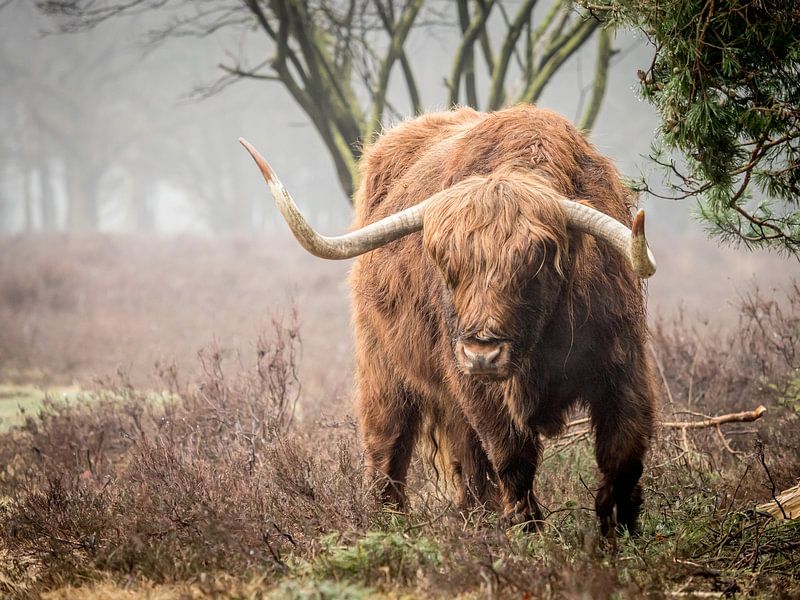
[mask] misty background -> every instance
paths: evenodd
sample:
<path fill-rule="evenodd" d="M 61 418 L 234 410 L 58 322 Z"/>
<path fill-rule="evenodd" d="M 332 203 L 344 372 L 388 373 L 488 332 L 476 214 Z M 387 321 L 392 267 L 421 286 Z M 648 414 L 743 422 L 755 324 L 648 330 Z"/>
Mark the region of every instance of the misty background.
<path fill-rule="evenodd" d="M 0 228 L 7 232 L 76 229 L 110 232 L 151 231 L 162 233 L 219 233 L 229 231 L 282 231 L 261 179 L 235 140 L 244 135 L 265 154 L 312 221 L 321 228 L 340 229 L 350 222 L 350 207 L 337 182 L 334 168 L 317 133 L 280 83 L 242 80 L 214 93 L 214 85 L 223 74 L 217 65 L 233 54 L 256 57 L 269 51 L 258 32 L 223 30 L 203 38 L 178 37 L 153 44 L 152 32 L 164 28 L 176 15 L 163 10 L 113 19 L 76 34 L 53 34 L 60 24 L 57 18 L 41 14 L 31 2 L 15 2 L 6 7 L 0 18 L 0 61 L 2 128 Z M 656 112 L 635 93 L 636 69 L 649 62 L 652 53 L 645 42 L 629 33 L 619 33 L 613 46 L 620 52 L 613 58 L 607 94 L 591 138 L 599 149 L 613 158 L 623 174 L 633 176 L 647 169 L 646 156 L 657 124 Z M 414 27 L 407 44 L 426 110 L 444 110 L 447 90 L 444 81 L 460 36 L 458 26 L 439 23 Z M 585 44 L 548 85 L 539 103 L 577 121 L 593 78 L 595 44 Z M 689 223 L 690 206 L 670 207 L 668 203 L 643 200 L 658 227 L 679 231 Z M 399 80 L 389 94 L 399 116 L 412 116 Z M 478 84 L 487 82 L 485 71 L 478 69 Z"/>
<path fill-rule="evenodd" d="M 179 14 L 160 9 L 112 19 L 79 33 L 54 33 L 62 23 L 36 9 L 35 3 L 16 1 L 0 10 L 0 341 L 0 375 L 27 381 L 45 364 L 65 379 L 112 371 L 121 364 L 130 372 L 151 372 L 154 357 L 178 357 L 191 364 L 199 347 L 213 339 L 232 348 L 250 348 L 254 331 L 293 304 L 298 310 L 305 337 L 304 364 L 329 363 L 342 394 L 347 396 L 351 355 L 347 277 L 349 262 L 328 262 L 306 255 L 288 233 L 255 166 L 236 140 L 243 135 L 264 154 L 314 226 L 329 235 L 343 232 L 351 221 L 351 207 L 342 190 L 331 160 L 314 127 L 280 83 L 242 79 L 229 86 L 217 86 L 222 73 L 218 65 L 234 55 L 258 62 L 271 51 L 262 33 L 237 27 L 202 36 L 167 36 L 154 44 L 153 31 L 163 31 Z M 682 314 L 715 328 L 734 322 L 740 296 L 753 289 L 785 291 L 800 272 L 797 261 L 779 255 L 719 247 L 692 218 L 694 204 L 641 197 L 648 214 L 648 236 L 660 270 L 648 284 L 651 321 Z M 651 106 L 638 98 L 636 71 L 652 61 L 652 49 L 631 32 L 618 32 L 605 98 L 589 139 L 614 161 L 624 177 L 646 176 L 656 185 L 661 175 L 646 159 L 659 121 Z M 413 29 L 405 47 L 413 65 L 425 110 L 444 110 L 447 93 L 444 81 L 461 35 L 457 24 L 436 20 Z M 539 103 L 577 121 L 587 100 L 594 70 L 595 44 L 589 42 L 564 64 L 544 91 Z M 396 113 L 384 126 L 411 115 L 397 68 L 388 93 Z M 332 377 L 309 367 L 305 385 L 313 391 L 330 388 Z M 478 72 L 478 92 L 485 95 L 486 73 Z"/>

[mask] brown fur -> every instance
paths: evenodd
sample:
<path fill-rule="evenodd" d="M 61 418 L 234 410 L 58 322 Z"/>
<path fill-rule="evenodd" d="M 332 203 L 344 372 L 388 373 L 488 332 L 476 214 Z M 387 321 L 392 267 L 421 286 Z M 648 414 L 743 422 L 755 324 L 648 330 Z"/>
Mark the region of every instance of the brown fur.
<path fill-rule="evenodd" d="M 601 156 L 565 118 L 546 110 L 523 105 L 487 114 L 464 109 L 425 115 L 389 129 L 365 153 L 361 163 L 362 184 L 357 194 L 356 228 L 415 204 L 442 190 L 449 190 L 426 213 L 424 233 L 413 234 L 358 258 L 352 273 L 359 418 L 369 467 L 386 478 L 385 500 L 403 505 L 406 473 L 412 452 L 423 429 L 431 430 L 457 484 L 460 502 L 489 501 L 497 489 L 506 515 L 517 520 L 540 519 L 532 485 L 541 451 L 540 434 L 553 435 L 561 429 L 569 409 L 579 403 L 588 408 L 596 434 L 596 458 L 603 477 L 596 508 L 605 534 L 615 522 L 634 528 L 640 503 L 639 477 L 653 427 L 653 377 L 648 351 L 642 287 L 625 259 L 595 239 L 567 229 L 556 195 L 584 201 L 630 226 L 631 200 L 609 160 Z M 504 381 L 466 376 L 458 368 L 453 345 L 462 334 L 510 341 L 514 372 Z"/>

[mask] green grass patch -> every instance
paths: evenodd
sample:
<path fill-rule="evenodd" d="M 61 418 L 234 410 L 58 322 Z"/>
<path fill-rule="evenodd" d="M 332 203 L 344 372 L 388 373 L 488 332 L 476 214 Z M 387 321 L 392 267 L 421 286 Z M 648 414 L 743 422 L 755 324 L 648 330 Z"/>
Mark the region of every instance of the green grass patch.
<path fill-rule="evenodd" d="M 356 585 L 335 581 L 324 580 L 320 581 L 306 580 L 286 580 L 266 596 L 272 600 L 368 600 L 376 597 L 376 592 L 372 589 Z"/>
<path fill-rule="evenodd" d="M 80 395 L 80 391 L 76 388 L 43 388 L 32 385 L 7 384 L 0 384 L 0 431 L 5 431 L 14 426 L 22 423 L 26 415 L 35 415 L 42 406 L 46 397 L 57 400 L 64 399 L 73 399 Z"/>
<path fill-rule="evenodd" d="M 17 425 L 21 425 L 27 416 L 36 416 L 45 405 L 46 401 L 58 403 L 93 403 L 100 396 L 107 400 L 117 398 L 122 400 L 124 396 L 110 392 L 104 392 L 98 395 L 82 390 L 76 386 L 70 387 L 41 387 L 30 384 L 24 384 L 2 383 L 0 387 L 0 432 L 7 431 Z M 148 401 L 158 405 L 162 405 L 174 400 L 175 396 L 167 392 L 142 392 L 143 397 Z"/>
<path fill-rule="evenodd" d="M 323 550 L 316 559 L 307 565 L 307 572 L 315 579 L 326 579 L 362 582 L 368 585 L 383 582 L 403 585 L 411 583 L 416 577 L 418 570 L 436 568 L 442 561 L 439 545 L 426 537 L 395 531 L 369 531 L 362 537 L 352 541 L 344 540 L 338 533 L 330 534 L 319 539 Z"/>

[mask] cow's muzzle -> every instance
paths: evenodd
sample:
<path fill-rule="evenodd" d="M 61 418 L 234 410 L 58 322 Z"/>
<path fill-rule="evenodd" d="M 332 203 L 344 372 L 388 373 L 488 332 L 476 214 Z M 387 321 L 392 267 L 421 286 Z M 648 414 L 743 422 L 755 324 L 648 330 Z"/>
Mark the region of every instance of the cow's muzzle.
<path fill-rule="evenodd" d="M 503 341 L 486 341 L 473 338 L 461 339 L 457 341 L 455 345 L 456 358 L 459 368 L 464 374 L 472 376 L 479 376 L 500 379 L 510 376 L 510 366 L 511 346 L 509 342 Z"/>

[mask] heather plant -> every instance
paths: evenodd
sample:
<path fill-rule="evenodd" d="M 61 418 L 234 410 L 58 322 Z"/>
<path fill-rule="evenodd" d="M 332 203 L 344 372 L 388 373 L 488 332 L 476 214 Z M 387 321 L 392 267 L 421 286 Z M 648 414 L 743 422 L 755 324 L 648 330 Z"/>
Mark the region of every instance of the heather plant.
<path fill-rule="evenodd" d="M 798 522 L 777 520 L 757 508 L 785 485 L 792 485 L 800 467 L 798 416 L 786 402 L 797 367 L 792 350 L 799 324 L 797 290 L 782 304 L 755 292 L 743 299 L 740 327 L 729 334 L 705 335 L 686 321 L 662 322 L 654 329 L 653 349 L 660 368 L 663 420 L 690 420 L 764 404 L 767 411 L 759 421 L 688 431 L 664 427 L 654 442 L 643 479 L 645 501 L 639 536 L 600 537 L 593 509 L 597 485 L 591 439 L 577 415 L 565 435 L 549 442 L 537 484 L 545 518 L 542 531 L 531 535 L 518 526 L 508 529 L 494 513 L 479 507 L 464 512 L 454 507 L 436 474 L 417 460 L 408 511 L 400 514 L 379 506 L 374 488 L 364 484 L 362 456 L 352 422 L 295 410 L 305 400 L 297 374 L 300 340 L 296 316 L 278 320 L 254 343 L 252 356 L 236 356 L 213 344 L 199 353 L 203 376 L 184 385 L 174 365 L 160 364 L 164 392 L 142 391 L 119 377 L 102 381 L 95 391 L 67 400 L 51 399 L 0 438 L 0 594 L 11 597 L 194 597 L 350 598 L 387 597 L 620 597 L 708 594 L 785 598 L 798 594 Z"/>

